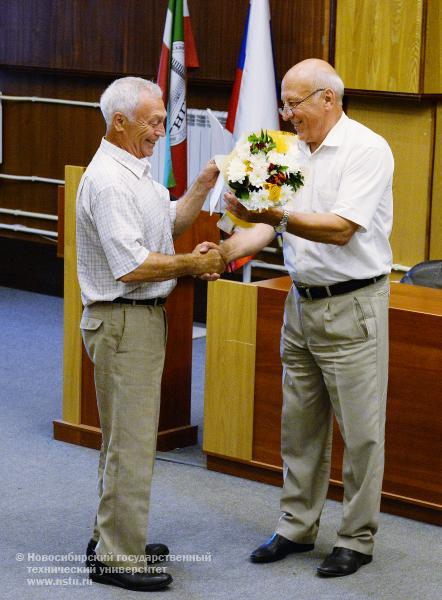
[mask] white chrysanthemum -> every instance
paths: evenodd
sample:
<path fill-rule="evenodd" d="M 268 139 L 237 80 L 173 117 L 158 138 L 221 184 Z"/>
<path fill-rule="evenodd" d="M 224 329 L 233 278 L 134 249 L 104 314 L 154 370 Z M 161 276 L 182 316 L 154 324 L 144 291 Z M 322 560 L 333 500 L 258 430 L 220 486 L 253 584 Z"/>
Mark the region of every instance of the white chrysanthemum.
<path fill-rule="evenodd" d="M 261 153 L 250 155 L 248 173 L 250 184 L 256 187 L 262 187 L 263 184 L 268 177 L 268 164 L 265 155 Z"/>
<path fill-rule="evenodd" d="M 252 191 L 247 202 L 247 208 L 250 210 L 259 210 L 264 208 L 268 208 L 269 204 L 268 197 L 268 190 L 261 190 L 259 191 Z"/>
<path fill-rule="evenodd" d="M 287 159 L 286 154 L 280 153 L 275 150 L 272 150 L 268 153 L 267 158 L 268 162 L 276 165 L 285 166 L 287 165 Z"/>
<path fill-rule="evenodd" d="M 245 160 L 249 160 L 251 156 L 250 149 L 250 144 L 247 140 L 247 137 L 246 139 L 242 141 L 240 140 L 235 147 L 235 152 L 237 156 L 237 157 L 244 161 Z"/>
<path fill-rule="evenodd" d="M 274 206 L 274 204 L 270 199 L 269 190 L 264 188 L 261 192 L 261 208 L 269 208 L 270 206 Z"/>
<path fill-rule="evenodd" d="M 242 183 L 246 175 L 246 167 L 243 161 L 236 157 L 234 157 L 230 162 L 227 169 L 227 176 L 229 181 L 233 183 L 236 182 Z"/>
<path fill-rule="evenodd" d="M 260 152 L 256 154 L 251 154 L 249 158 L 250 164 L 253 170 L 255 170 L 266 169 L 268 165 L 268 161 L 265 154 L 262 152 Z"/>
<path fill-rule="evenodd" d="M 280 189 L 280 194 L 279 201 L 280 205 L 283 205 L 287 203 L 292 197 L 294 193 L 293 188 L 287 184 L 283 184 Z"/>
<path fill-rule="evenodd" d="M 290 146 L 288 151 L 285 157 L 286 164 L 290 172 L 296 172 L 300 170 L 301 164 L 301 156 L 299 150 L 297 146 L 293 144 Z"/>
<path fill-rule="evenodd" d="M 257 169 L 250 172 L 248 174 L 250 184 L 255 187 L 261 188 L 268 177 L 268 173 L 267 168 L 263 168 L 265 169 Z"/>

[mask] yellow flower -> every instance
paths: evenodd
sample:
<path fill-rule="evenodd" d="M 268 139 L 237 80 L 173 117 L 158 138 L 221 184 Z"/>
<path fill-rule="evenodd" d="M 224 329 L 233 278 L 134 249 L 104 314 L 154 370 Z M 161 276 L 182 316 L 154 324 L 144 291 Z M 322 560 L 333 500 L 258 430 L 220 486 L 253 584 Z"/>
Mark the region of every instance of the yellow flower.
<path fill-rule="evenodd" d="M 268 183 L 264 185 L 266 186 L 269 191 L 269 198 L 272 202 L 276 202 L 275 203 L 279 201 L 281 191 L 279 186 L 276 184 Z"/>
<path fill-rule="evenodd" d="M 286 153 L 289 147 L 288 142 L 288 136 L 294 136 L 293 133 L 281 131 L 269 130 L 268 133 L 273 139 L 276 145 L 276 151 L 279 153 Z"/>

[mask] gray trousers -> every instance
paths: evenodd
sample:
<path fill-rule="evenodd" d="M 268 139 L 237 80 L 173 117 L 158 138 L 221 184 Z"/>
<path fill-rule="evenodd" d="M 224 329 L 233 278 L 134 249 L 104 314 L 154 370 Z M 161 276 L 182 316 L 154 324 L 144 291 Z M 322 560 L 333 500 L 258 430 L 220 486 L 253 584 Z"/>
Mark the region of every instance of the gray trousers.
<path fill-rule="evenodd" d="M 388 278 L 350 293 L 314 301 L 301 298 L 293 286 L 286 301 L 281 340 L 281 353 L 283 369 L 282 454 L 284 466 L 284 484 L 281 499 L 281 514 L 276 532 L 293 541 L 306 543 L 315 542 L 329 483 L 333 412 L 336 417 L 344 442 L 343 474 L 344 494 L 342 519 L 338 532 L 336 545 L 368 554 L 373 553 L 373 536 L 377 532 L 384 461 L 384 439 L 388 368 L 388 319 L 389 283 Z"/>
<path fill-rule="evenodd" d="M 98 559 L 108 565 L 141 568 L 145 567 L 145 549 L 152 475 L 155 455 L 160 403 L 161 380 L 164 362 L 166 335 L 165 311 L 163 307 L 140 306 L 106 303 L 96 303 L 84 309 L 81 325 L 83 340 L 89 356 L 94 364 L 94 375 L 102 438 L 98 475 L 98 490 L 99 500 L 93 536 L 98 542 L 96 551 Z"/>

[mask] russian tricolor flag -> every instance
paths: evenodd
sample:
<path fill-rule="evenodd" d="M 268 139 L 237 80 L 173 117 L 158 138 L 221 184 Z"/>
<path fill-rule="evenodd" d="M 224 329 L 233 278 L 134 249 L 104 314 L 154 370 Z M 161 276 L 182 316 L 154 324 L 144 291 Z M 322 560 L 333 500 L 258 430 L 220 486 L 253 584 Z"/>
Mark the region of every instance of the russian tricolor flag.
<path fill-rule="evenodd" d="M 269 4 L 268 0 L 250 0 L 247 18 L 245 26 L 232 94 L 229 106 L 226 128 L 232 133 L 235 142 L 243 132 L 259 131 L 262 129 L 279 130 L 279 118 L 276 81 L 273 54 Z M 253 257 L 245 257 L 231 262 L 228 271 L 235 271 L 248 262 Z"/>
<path fill-rule="evenodd" d="M 226 129 L 232 132 L 235 142 L 243 132 L 258 131 L 262 129 L 279 130 L 279 119 L 277 93 L 273 54 L 269 4 L 268 0 L 250 0 L 250 4 L 245 27 L 228 114 L 226 125 Z"/>

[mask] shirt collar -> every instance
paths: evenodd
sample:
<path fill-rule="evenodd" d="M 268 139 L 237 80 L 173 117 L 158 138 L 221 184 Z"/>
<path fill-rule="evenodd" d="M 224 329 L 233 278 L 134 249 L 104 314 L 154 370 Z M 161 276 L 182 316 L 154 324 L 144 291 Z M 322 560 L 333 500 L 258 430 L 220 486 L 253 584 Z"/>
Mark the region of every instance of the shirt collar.
<path fill-rule="evenodd" d="M 151 167 L 150 163 L 147 157 L 139 159 L 121 148 L 109 142 L 104 138 L 102 138 L 100 148 L 101 151 L 112 158 L 123 166 L 130 170 L 136 177 L 141 178 L 144 174 L 149 175 Z"/>
<path fill-rule="evenodd" d="M 326 137 L 321 144 L 316 150 L 315 153 L 319 151 L 322 146 L 327 146 L 332 147 L 341 145 L 344 139 L 346 126 L 349 119 L 345 113 L 343 112 L 341 116 L 334 126 L 331 128 Z M 299 141 L 299 146 L 303 153 L 309 155 L 311 154 L 309 146 L 303 141 Z"/>

